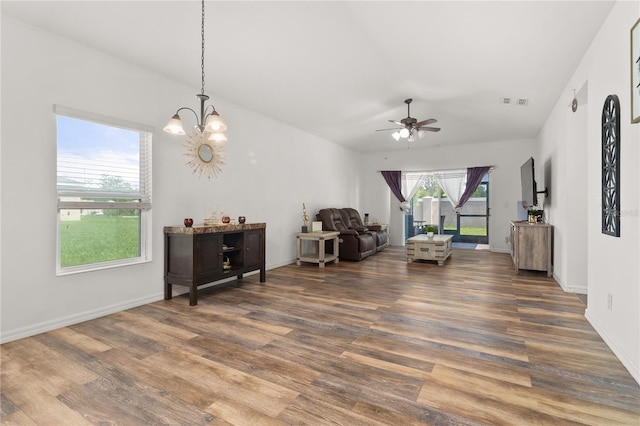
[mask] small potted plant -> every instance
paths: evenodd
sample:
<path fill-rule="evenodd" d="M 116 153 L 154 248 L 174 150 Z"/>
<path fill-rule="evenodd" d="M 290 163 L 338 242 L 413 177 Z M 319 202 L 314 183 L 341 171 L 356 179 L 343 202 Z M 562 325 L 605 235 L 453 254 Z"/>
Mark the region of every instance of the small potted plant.
<path fill-rule="evenodd" d="M 425 232 L 428 238 L 432 238 L 433 237 L 435 232 L 436 232 L 436 228 L 433 226 L 430 225 L 425 227 Z"/>

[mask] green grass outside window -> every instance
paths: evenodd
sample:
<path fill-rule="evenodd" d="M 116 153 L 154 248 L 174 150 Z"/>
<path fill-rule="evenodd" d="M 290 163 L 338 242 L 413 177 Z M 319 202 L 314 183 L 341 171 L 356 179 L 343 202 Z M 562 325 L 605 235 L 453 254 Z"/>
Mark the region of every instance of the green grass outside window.
<path fill-rule="evenodd" d="M 139 257 L 140 253 L 139 243 L 140 239 L 140 215 L 130 216 L 108 215 L 85 215 L 79 220 L 60 221 L 60 244 L 61 268 Z"/>

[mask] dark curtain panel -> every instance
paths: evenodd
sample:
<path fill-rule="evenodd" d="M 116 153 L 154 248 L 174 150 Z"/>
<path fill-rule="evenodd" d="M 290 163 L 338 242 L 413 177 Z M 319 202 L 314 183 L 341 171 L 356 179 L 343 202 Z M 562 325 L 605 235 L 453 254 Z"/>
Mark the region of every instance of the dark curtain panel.
<path fill-rule="evenodd" d="M 401 183 L 401 171 L 381 171 L 381 173 L 390 188 L 392 192 L 400 202 L 406 201 L 402 194 L 401 189 L 402 184 Z"/>
<path fill-rule="evenodd" d="M 482 179 L 487 172 L 489 171 L 490 167 L 488 166 L 484 166 L 482 167 L 477 167 L 467 168 L 467 179 L 466 188 L 459 201 L 458 205 L 456 206 L 456 210 L 461 209 L 478 187 L 482 181 Z"/>

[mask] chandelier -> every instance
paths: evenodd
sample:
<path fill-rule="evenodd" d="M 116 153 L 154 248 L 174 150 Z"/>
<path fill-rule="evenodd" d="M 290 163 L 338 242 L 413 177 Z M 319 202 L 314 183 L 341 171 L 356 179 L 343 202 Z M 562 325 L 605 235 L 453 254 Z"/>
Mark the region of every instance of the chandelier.
<path fill-rule="evenodd" d="M 208 140 L 219 142 L 223 142 L 227 140 L 224 132 L 227 128 L 213 105 L 205 106 L 205 102 L 210 98 L 204 93 L 205 79 L 204 63 L 205 51 L 205 34 L 204 30 L 205 20 L 205 9 L 204 0 L 202 0 L 201 35 L 201 93 L 196 95 L 200 102 L 200 116 L 192 108 L 186 107 L 179 108 L 166 125 L 163 130 L 168 133 L 178 135 L 185 135 L 185 133 L 179 113 L 184 110 L 191 111 L 196 117 L 196 127 L 201 134 L 206 134 Z"/>

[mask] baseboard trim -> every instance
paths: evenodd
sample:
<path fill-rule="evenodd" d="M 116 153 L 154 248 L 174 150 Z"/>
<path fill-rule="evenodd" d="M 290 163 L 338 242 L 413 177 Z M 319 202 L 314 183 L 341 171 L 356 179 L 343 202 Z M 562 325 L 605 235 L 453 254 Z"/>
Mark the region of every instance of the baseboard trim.
<path fill-rule="evenodd" d="M 164 299 L 164 294 L 162 292 L 141 298 L 134 299 L 88 311 L 52 320 L 30 325 L 29 326 L 6 332 L 0 336 L 0 345 L 8 342 L 32 336 L 60 328 L 72 325 L 129 309 L 158 301 Z"/>
<path fill-rule="evenodd" d="M 0 334 L 0 344 L 2 344 L 43 333 L 64 327 L 76 324 L 147 304 L 159 301 L 164 299 L 164 293 L 160 292 L 142 298 L 134 299 L 88 311 L 34 324 L 28 326 L 5 332 Z M 177 296 L 188 292 L 188 288 L 181 286 L 174 286 L 173 296 Z M 281 264 L 270 265 L 265 268 L 267 270 L 286 265 L 295 262 L 295 259 Z M 230 281 L 236 280 L 235 276 L 215 283 L 211 283 L 211 285 L 218 285 Z M 254 275 L 260 271 L 258 270 L 243 274 L 246 276 Z M 199 286 L 199 290 L 207 287 L 210 285 Z"/>
<path fill-rule="evenodd" d="M 284 262 L 280 262 L 268 265 L 266 269 L 267 269 L 267 272 L 269 269 L 273 269 L 281 267 L 288 265 L 294 264 L 296 263 L 296 259 L 294 257 L 293 259 L 282 261 Z"/>
<path fill-rule="evenodd" d="M 576 287 L 574 286 L 569 286 L 564 283 L 554 272 L 553 277 L 558 284 L 559 284 L 563 291 L 569 293 L 584 294 L 588 294 L 587 291 L 587 287 L 585 286 Z"/>
<path fill-rule="evenodd" d="M 510 250 L 508 248 L 506 249 L 490 247 L 489 250 L 490 252 L 497 253 L 501 253 L 510 254 Z"/>
<path fill-rule="evenodd" d="M 604 329 L 597 320 L 590 315 L 588 308 L 585 312 L 585 317 L 592 326 L 612 351 L 616 357 L 620 360 L 623 365 L 629 372 L 639 385 L 640 383 L 640 367 L 635 359 L 629 356 L 613 338 L 606 333 Z"/>

